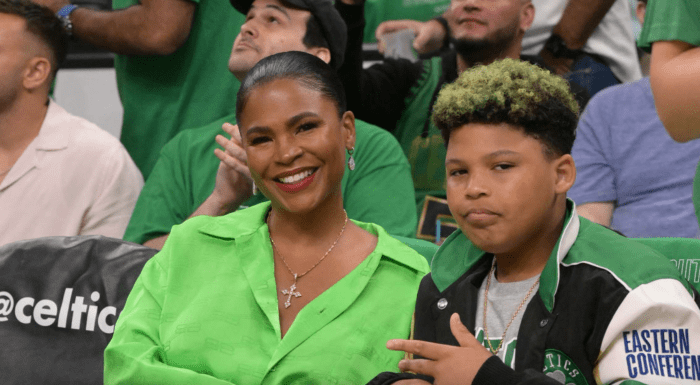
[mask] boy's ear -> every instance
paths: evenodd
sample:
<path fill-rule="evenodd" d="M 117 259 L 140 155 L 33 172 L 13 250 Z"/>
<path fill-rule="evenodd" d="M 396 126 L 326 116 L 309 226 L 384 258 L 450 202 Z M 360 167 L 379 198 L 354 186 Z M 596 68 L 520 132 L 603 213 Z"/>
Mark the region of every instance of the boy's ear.
<path fill-rule="evenodd" d="M 574 184 L 576 176 L 576 170 L 573 158 L 570 154 L 565 154 L 554 160 L 554 166 L 556 171 L 555 192 L 559 194 L 565 194 Z"/>

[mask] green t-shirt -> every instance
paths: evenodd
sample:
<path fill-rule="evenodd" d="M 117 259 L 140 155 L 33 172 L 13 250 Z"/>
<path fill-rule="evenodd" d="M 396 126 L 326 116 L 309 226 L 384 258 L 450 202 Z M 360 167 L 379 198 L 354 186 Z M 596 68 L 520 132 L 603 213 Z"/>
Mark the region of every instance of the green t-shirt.
<path fill-rule="evenodd" d="M 164 147 L 156 164 L 139 197 L 123 238 L 138 244 L 170 232 L 171 227 L 181 223 L 199 207 L 214 189 L 219 160 L 213 153 L 218 146 L 215 141 L 216 134 L 224 134 L 221 127 L 224 122 L 235 122 L 235 116 L 231 115 L 200 128 L 183 131 Z M 396 139 L 389 132 L 356 119 L 355 170 L 350 172 L 347 166 L 342 181 L 342 193 L 344 204 L 350 218 L 366 222 L 379 224 L 391 234 L 411 237 L 415 235 L 417 223 L 410 167 Z M 242 205 L 249 206 L 268 200 L 259 192 Z"/>
<path fill-rule="evenodd" d="M 422 21 L 426 21 L 443 14 L 448 8 L 450 4 L 450 0 L 367 0 L 365 4 L 365 14 L 366 24 L 364 32 L 364 43 L 376 43 L 375 34 L 376 29 L 383 21 L 407 19 Z"/>
<path fill-rule="evenodd" d="M 283 339 L 281 333 L 272 248 L 265 219 L 270 204 L 264 203 L 223 217 L 199 216 L 175 227 L 162 250 L 145 265 L 118 319 L 113 337 L 105 352 L 105 384 L 290 384 L 364 384 L 382 371 L 395 371 L 403 353 L 385 349 L 386 340 L 408 337 L 419 283 L 429 269 L 425 259 L 375 225 L 357 222 L 358 226 L 377 236 L 377 247 L 356 268 L 301 309 Z"/>
<path fill-rule="evenodd" d="M 233 42 L 245 18 L 232 7 L 228 0 L 192 0 L 197 4 L 191 29 L 187 41 L 175 53 L 165 56 L 127 56 L 117 55 L 115 62 L 118 89 L 124 112 L 121 140 L 146 179 L 156 162 L 160 149 L 179 132 L 185 128 L 198 127 L 227 115 L 235 104 L 239 82 L 228 70 L 228 60 Z M 113 0 L 113 8 L 118 9 L 138 4 L 137 0 Z"/>
<path fill-rule="evenodd" d="M 638 40 L 639 47 L 649 51 L 652 43 L 656 41 L 667 41 L 676 40 L 683 41 L 692 45 L 700 46 L 700 1 L 696 0 L 648 0 L 643 29 Z"/>

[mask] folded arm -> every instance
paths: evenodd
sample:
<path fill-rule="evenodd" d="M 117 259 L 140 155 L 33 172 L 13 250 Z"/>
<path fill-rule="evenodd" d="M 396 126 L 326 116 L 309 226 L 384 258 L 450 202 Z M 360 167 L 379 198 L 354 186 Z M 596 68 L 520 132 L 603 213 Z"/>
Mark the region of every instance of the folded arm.
<path fill-rule="evenodd" d="M 574 50 L 579 50 L 583 48 L 590 37 L 616 0 L 569 0 L 560 20 L 553 28 L 552 33 L 560 36 L 568 48 Z M 560 75 L 570 71 L 574 60 L 569 58 L 558 58 L 553 56 L 551 52 L 545 48 L 540 51 L 540 55 L 548 66 L 552 67 Z"/>

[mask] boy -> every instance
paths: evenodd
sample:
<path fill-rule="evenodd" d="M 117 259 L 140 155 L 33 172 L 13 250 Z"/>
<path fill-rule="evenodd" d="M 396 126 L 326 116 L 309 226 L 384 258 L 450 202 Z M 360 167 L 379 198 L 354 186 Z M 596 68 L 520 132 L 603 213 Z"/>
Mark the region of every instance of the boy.
<path fill-rule="evenodd" d="M 564 80 L 525 62 L 508 59 L 464 72 L 456 82 L 443 88 L 434 107 L 433 119 L 442 132 L 447 146 L 446 168 L 448 204 L 461 229 L 450 236 L 433 258 L 432 273 L 422 280 L 416 304 L 414 341 L 390 340 L 386 347 L 423 357 L 401 361 L 398 368 L 418 374 L 384 373 L 373 379 L 372 384 L 425 384 L 432 376 L 435 384 L 687 384 L 700 382 L 700 310 L 696 302 L 698 295 L 664 257 L 643 246 L 578 216 L 573 202 L 566 199 L 567 190 L 573 185 L 576 171 L 571 152 L 579 110 Z"/>

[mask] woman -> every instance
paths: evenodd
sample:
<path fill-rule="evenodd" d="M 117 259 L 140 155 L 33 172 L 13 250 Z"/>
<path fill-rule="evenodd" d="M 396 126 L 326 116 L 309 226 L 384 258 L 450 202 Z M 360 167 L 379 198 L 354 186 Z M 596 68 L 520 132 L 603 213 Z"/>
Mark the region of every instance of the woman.
<path fill-rule="evenodd" d="M 262 59 L 243 80 L 237 99 L 238 122 L 251 174 L 257 186 L 271 201 L 221 217 L 196 217 L 174 228 L 164 248 L 144 268 L 119 319 L 113 339 L 105 352 L 105 383 L 262 384 L 364 384 L 378 372 L 395 369 L 403 354 L 384 349 L 387 339 L 408 337 L 418 284 L 428 269 L 425 259 L 388 235 L 377 225 L 349 221 L 342 206 L 340 187 L 348 151 L 351 164 L 354 141 L 354 116 L 345 109 L 344 91 L 333 70 L 317 57 L 299 52 L 287 52 Z"/>

